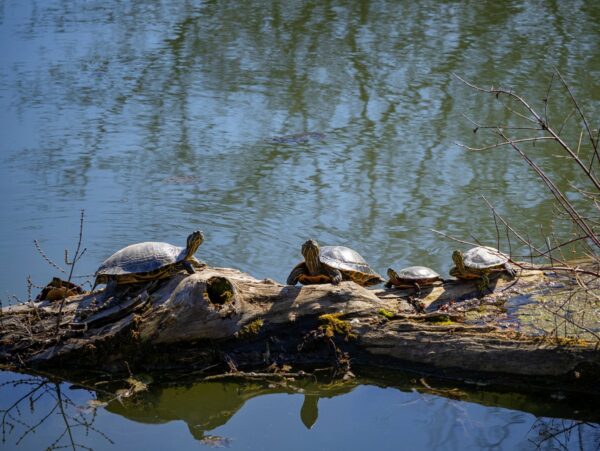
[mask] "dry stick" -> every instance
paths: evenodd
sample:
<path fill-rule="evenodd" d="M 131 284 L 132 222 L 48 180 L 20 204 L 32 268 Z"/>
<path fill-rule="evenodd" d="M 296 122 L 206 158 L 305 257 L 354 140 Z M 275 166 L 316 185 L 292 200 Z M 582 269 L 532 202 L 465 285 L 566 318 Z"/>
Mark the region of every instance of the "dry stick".
<path fill-rule="evenodd" d="M 80 251 L 82 240 L 83 234 L 84 212 L 86 210 L 81 210 L 80 221 L 79 237 L 77 247 L 74 256 L 73 260 L 70 265 L 70 270 L 67 282 L 70 283 L 72 278 L 74 269 L 77 262 L 81 257 L 86 250 L 85 247 L 80 255 Z M 68 291 L 67 289 L 61 301 L 61 302 L 57 316 L 56 331 L 57 336 L 60 330 L 60 324 L 62 317 L 62 313 L 65 303 Z M 65 250 L 65 259 L 68 265 L 67 254 Z"/>
<path fill-rule="evenodd" d="M 521 236 L 515 229 L 511 227 L 505 219 L 500 215 L 496 213 L 498 218 L 510 232 L 512 232 L 523 244 L 527 245 L 532 248 L 541 255 L 543 255 L 543 252 L 533 245 L 531 241 Z M 483 200 L 484 200 L 490 209 L 495 209 L 492 205 L 487 199 L 486 197 L 482 195 Z"/>
<path fill-rule="evenodd" d="M 571 319 L 566 316 L 562 315 L 557 311 L 554 311 L 542 303 L 543 304 L 540 304 L 544 309 L 551 313 L 555 316 L 557 316 L 567 322 L 568 322 L 576 327 L 581 329 L 595 337 L 596 339 L 600 341 L 600 335 L 599 335 L 592 330 L 576 323 Z"/>
<path fill-rule="evenodd" d="M 574 96 L 568 84 L 559 71 L 556 68 L 555 71 L 568 93 L 571 100 L 575 106 L 583 122 L 589 137 L 591 143 L 594 149 L 594 154 L 600 162 L 600 157 L 598 154 L 598 143 L 597 138 L 595 141 L 593 134 L 586 117 Z M 590 166 L 590 171 L 593 163 L 593 157 Z"/>
<path fill-rule="evenodd" d="M 531 265 L 533 266 L 533 249 L 528 233 L 527 235 L 527 245 L 529 248 L 529 260 Z"/>
<path fill-rule="evenodd" d="M 34 239 L 33 241 L 36 248 L 44 260 L 49 264 L 56 269 L 57 269 L 64 274 L 66 274 L 65 270 L 59 266 L 46 255 L 42 249 L 40 244 L 38 240 Z"/>
<path fill-rule="evenodd" d="M 472 246 L 479 246 L 479 244 L 477 243 L 472 242 L 460 239 L 449 235 L 443 232 L 434 229 L 430 229 L 430 231 L 431 231 L 447 238 L 454 241 Z"/>
<path fill-rule="evenodd" d="M 508 255 L 511 256 L 512 256 L 512 245 L 510 237 L 510 232 L 508 228 L 509 227 L 505 227 L 506 236 L 507 240 L 508 248 Z"/>
<path fill-rule="evenodd" d="M 501 101 L 502 104 L 506 110 L 510 113 L 522 118 L 523 119 L 529 121 L 529 122 L 538 124 L 539 120 L 529 117 L 522 113 L 517 111 L 513 108 L 509 107 L 507 103 Z M 500 92 L 496 93 L 496 99 L 499 99 L 499 93 Z M 506 92 L 512 94 L 513 94 L 512 90 L 508 91 Z"/>
<path fill-rule="evenodd" d="M 545 173 L 539 166 L 535 163 L 515 144 L 500 130 L 497 130 L 497 134 L 510 143 L 511 147 L 517 151 L 526 162 L 540 177 L 564 210 L 568 213 L 574 223 L 587 235 L 589 239 L 593 241 L 596 246 L 600 248 L 600 240 L 582 217 L 549 177 Z"/>
<path fill-rule="evenodd" d="M 452 74 L 457 78 L 468 86 L 478 91 L 494 94 L 497 96 L 503 94 L 515 99 L 522 105 L 524 106 L 540 125 L 544 129 L 552 136 L 580 167 L 597 189 L 600 191 L 600 182 L 564 141 L 553 129 L 549 128 L 547 123 L 540 116 L 523 98 L 511 91 L 503 89 L 488 89 L 477 86 L 465 80 L 456 74 Z M 597 154 L 597 146 L 592 139 L 592 143 Z M 587 121 L 584 120 L 584 122 L 587 128 Z M 578 104 L 575 101 L 575 103 L 578 108 Z"/>
<path fill-rule="evenodd" d="M 492 213 L 495 227 L 496 231 L 496 237 L 497 241 L 496 246 L 497 249 L 500 249 L 500 234 L 497 221 L 495 209 L 492 206 Z M 483 194 L 482 197 L 484 197 Z"/>
<path fill-rule="evenodd" d="M 516 262 L 511 259 L 511 262 L 522 269 L 529 270 L 552 271 L 564 271 L 573 273 L 589 275 L 597 277 L 600 277 L 600 272 L 596 272 L 576 267 L 570 267 L 567 262 L 557 261 L 565 266 L 546 266 L 542 265 L 536 266 L 527 266 L 520 262 Z M 431 231 L 453 241 L 472 246 L 480 246 L 480 243 L 463 240 L 434 229 L 428 229 Z M 526 245 L 531 244 L 523 238 L 503 220 L 501 219 L 510 230 L 514 234 Z M 541 251 L 533 246 L 533 249 L 540 253 Z"/>
<path fill-rule="evenodd" d="M 509 142 L 505 142 L 497 143 L 492 145 L 481 147 L 477 147 L 479 148 L 467 146 L 461 143 L 455 142 L 455 144 L 462 148 L 472 151 L 483 151 L 497 148 L 511 144 Z M 534 142 L 542 140 L 548 140 L 555 141 L 554 137 L 535 137 L 533 138 L 525 138 L 513 140 L 514 143 Z M 497 130 L 503 128 L 499 127 L 493 127 Z"/>
<path fill-rule="evenodd" d="M 234 373 L 226 373 L 208 376 L 205 377 L 201 380 L 206 381 L 224 379 L 232 378 L 234 379 L 238 378 L 253 379 L 272 379 L 274 378 L 279 379 L 291 377 L 313 377 L 313 373 L 287 372 L 275 373 L 253 372 L 246 372 L 238 371 Z"/>
<path fill-rule="evenodd" d="M 550 250 L 551 247 L 550 244 L 548 237 L 544 237 L 544 241 L 548 250 L 547 251 L 548 254 L 547 254 L 550 261 L 551 266 L 552 265 L 554 261 L 554 259 Z"/>
<path fill-rule="evenodd" d="M 569 186 L 573 189 L 577 191 L 583 196 L 594 202 L 596 207 L 600 209 L 600 204 L 599 206 L 598 202 L 600 198 L 600 194 L 589 191 L 587 191 L 583 189 L 578 187 L 572 183 L 569 183 Z"/>
<path fill-rule="evenodd" d="M 477 127 L 472 131 L 475 133 L 480 129 L 492 129 L 501 128 L 507 130 L 521 130 L 540 131 L 544 130 L 538 126 L 534 127 L 529 126 L 525 126 L 495 125 L 483 125 L 470 118 L 463 113 L 462 116 L 468 121 Z"/>
<path fill-rule="evenodd" d="M 583 130 L 581 130 L 579 139 L 577 149 L 577 155 L 579 155 L 581 149 L 581 145 L 583 137 Z"/>
<path fill-rule="evenodd" d="M 548 89 L 546 93 L 546 97 L 543 99 L 544 103 L 544 115 L 545 121 L 549 126 L 549 120 L 548 113 L 547 109 L 552 86 L 554 79 L 554 75 L 553 73 L 550 82 L 548 86 Z"/>
<path fill-rule="evenodd" d="M 566 116 L 558 130 L 558 134 L 560 135 L 569 118 L 572 116 L 575 111 L 575 109 L 572 109 Z M 580 146 L 581 142 L 581 137 L 579 143 L 576 154 L 578 157 L 579 155 Z M 583 130 L 580 136 L 582 137 L 583 133 Z"/>
<path fill-rule="evenodd" d="M 535 170 L 545 183 L 566 212 L 568 213 L 574 223 L 576 223 L 593 242 L 598 246 L 600 245 L 596 236 L 587 225 L 584 218 L 579 214 L 554 184 L 537 165 L 524 154 L 519 147 L 515 145 L 516 140 L 511 140 L 499 129 L 495 132 L 507 142 L 502 144 L 508 144 L 518 151 L 528 164 Z"/>

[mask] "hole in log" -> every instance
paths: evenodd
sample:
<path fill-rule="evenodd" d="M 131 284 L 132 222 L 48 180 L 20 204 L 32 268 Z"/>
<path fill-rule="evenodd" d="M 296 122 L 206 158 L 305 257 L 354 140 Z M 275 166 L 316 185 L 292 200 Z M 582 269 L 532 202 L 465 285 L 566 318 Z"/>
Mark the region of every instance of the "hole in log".
<path fill-rule="evenodd" d="M 222 277 L 211 277 L 206 283 L 207 287 L 206 289 L 210 302 L 217 305 L 223 305 L 232 301 L 233 301 L 234 297 L 235 290 L 233 286 L 230 281 L 226 278 Z"/>

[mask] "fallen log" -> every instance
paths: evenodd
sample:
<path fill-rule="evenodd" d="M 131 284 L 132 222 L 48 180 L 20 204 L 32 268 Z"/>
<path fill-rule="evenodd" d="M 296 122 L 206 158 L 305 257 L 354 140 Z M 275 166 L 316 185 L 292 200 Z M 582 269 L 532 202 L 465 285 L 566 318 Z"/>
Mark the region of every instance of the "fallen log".
<path fill-rule="evenodd" d="M 61 302 L 34 302 L 2 308 L 0 318 L 0 361 L 6 368 L 19 369 L 42 367 L 92 369 L 121 372 L 131 369 L 205 371 L 209 373 L 234 373 L 240 369 L 264 369 L 288 364 L 295 368 L 327 364 L 339 375 L 350 374 L 350 365 L 410 369 L 454 377 L 512 383 L 551 385 L 578 391 L 600 391 L 595 383 L 600 372 L 600 352 L 594 335 L 599 326 L 596 318 L 587 329 L 592 335 L 559 336 L 557 331 L 528 328 L 511 304 L 516 299 L 532 299 L 537 293 L 560 290 L 561 284 L 542 271 L 522 271 L 516 280 L 493 279 L 489 293 L 480 294 L 475 283 L 448 281 L 433 287 L 423 287 L 418 297 L 411 289 L 367 289 L 349 281 L 335 285 L 284 286 L 269 279 L 259 280 L 234 269 L 208 267 L 192 275 L 178 274 L 168 279 L 121 289 L 112 296 L 103 291 L 65 298 L 58 334 L 56 327 Z M 597 303 L 587 306 L 597 315 Z"/>

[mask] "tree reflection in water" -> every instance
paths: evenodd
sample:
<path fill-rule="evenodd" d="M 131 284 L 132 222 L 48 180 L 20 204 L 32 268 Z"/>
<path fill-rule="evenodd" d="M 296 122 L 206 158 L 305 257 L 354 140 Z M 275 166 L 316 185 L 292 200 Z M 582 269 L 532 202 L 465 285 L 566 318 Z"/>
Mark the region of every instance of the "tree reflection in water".
<path fill-rule="evenodd" d="M 588 422 L 560 419 L 537 419 L 532 426 L 528 437 L 529 442 L 535 445 L 537 449 L 560 449 L 565 450 L 574 449 L 585 450 L 600 449 L 600 425 Z"/>
<path fill-rule="evenodd" d="M 76 434 L 83 438 L 95 433 L 111 444 L 115 444 L 108 436 L 94 426 L 97 410 L 92 401 L 86 406 L 79 406 L 71 396 L 63 391 L 59 382 L 51 381 L 43 377 L 25 377 L 7 381 L 0 385 L 0 391 L 2 402 L 0 412 L 2 416 L 1 424 L 2 432 L 2 443 L 11 442 L 18 446 L 29 436 L 36 433 L 47 422 L 55 423 L 56 438 L 52 443 L 45 445 L 48 450 L 65 448 L 76 449 L 90 449 L 86 445 L 78 441 Z M 59 425 L 54 421 L 57 416 L 60 420 Z"/>
<path fill-rule="evenodd" d="M 389 437 L 406 437 L 406 445 L 421 449 L 569 449 L 596 450 L 600 445 L 600 428 L 598 424 L 583 420 L 551 418 L 546 415 L 573 410 L 571 406 L 548 404 L 532 414 L 522 410 L 529 403 L 536 406 L 541 404 L 527 395 L 437 388 L 430 381 L 424 386 L 406 385 L 407 380 L 394 387 L 368 380 L 320 383 L 310 380 L 254 381 L 216 381 L 151 384 L 143 391 L 132 390 L 132 377 L 124 381 L 101 381 L 88 387 L 70 386 L 53 379 L 4 373 L 5 382 L 0 385 L 0 409 L 3 447 L 66 449 L 119 448 L 127 445 L 125 437 L 131 437 L 136 445 L 158 449 L 162 446 L 156 437 L 165 433 L 160 424 L 185 422 L 190 435 L 181 439 L 184 446 L 193 446 L 193 442 L 208 447 L 240 447 L 278 449 L 277 439 L 289 442 L 290 449 L 300 449 L 328 442 L 333 437 L 346 449 L 362 449 L 367 443 L 378 449 L 394 449 Z M 249 415 L 254 419 L 248 431 L 244 425 Z M 460 393 L 459 399 L 440 396 L 445 392 L 454 395 Z M 597 416 L 585 414 L 581 417 L 597 420 Z M 382 406 L 381 397 L 389 400 L 388 405 Z M 110 427 L 111 433 L 102 432 Z"/>

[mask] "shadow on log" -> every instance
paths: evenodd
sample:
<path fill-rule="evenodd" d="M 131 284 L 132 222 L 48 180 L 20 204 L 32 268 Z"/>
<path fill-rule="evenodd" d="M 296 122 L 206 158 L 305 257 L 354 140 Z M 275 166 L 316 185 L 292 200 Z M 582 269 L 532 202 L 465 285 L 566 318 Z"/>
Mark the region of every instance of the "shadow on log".
<path fill-rule="evenodd" d="M 124 373 L 131 368 L 148 371 L 180 370 L 219 373 L 286 365 L 297 367 L 327 365 L 338 375 L 351 377 L 350 366 L 384 367 L 425 372 L 458 379 L 483 380 L 500 384 L 550 386 L 574 391 L 599 392 L 596 382 L 600 371 L 600 351 L 593 337 L 559 338 L 527 328 L 514 307 L 514 299 L 532 299 L 535 294 L 560 286 L 541 271 L 524 271 L 513 281 L 496 278 L 485 295 L 478 292 L 475 284 L 450 281 L 422 290 L 418 299 L 412 290 L 370 290 L 347 281 L 337 285 L 283 286 L 271 280 L 258 280 L 237 270 L 225 268 L 206 268 L 192 275 L 177 274 L 171 278 L 142 285 L 130 285 L 110 297 L 103 291 L 66 298 L 59 335 L 55 331 L 59 302 L 42 301 L 3 308 L 1 317 L 0 358 L 4 366 L 12 369 L 73 367 Z"/>

